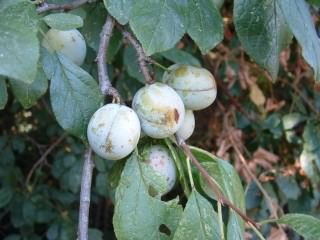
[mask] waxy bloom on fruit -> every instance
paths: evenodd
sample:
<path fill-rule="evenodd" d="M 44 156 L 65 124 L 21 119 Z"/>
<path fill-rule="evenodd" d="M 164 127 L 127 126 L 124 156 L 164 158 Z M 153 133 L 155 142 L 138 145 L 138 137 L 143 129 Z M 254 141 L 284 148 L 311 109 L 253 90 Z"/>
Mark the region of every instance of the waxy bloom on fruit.
<path fill-rule="evenodd" d="M 159 83 L 154 83 L 156 84 L 149 85 L 142 88 L 136 93 L 133 99 L 132 107 L 135 110 L 139 117 L 143 131 L 148 136 L 155 138 L 165 138 L 175 133 L 181 125 L 183 121 L 185 113 L 184 105 L 181 99 L 177 93 L 170 87 L 165 84 Z"/>
<path fill-rule="evenodd" d="M 119 104 L 107 104 L 96 111 L 90 120 L 87 131 L 88 140 L 91 147 L 96 154 L 105 159 L 110 160 L 118 160 L 124 158 L 132 152 L 138 143 L 140 135 L 140 125 L 138 117 L 134 111 L 130 108 Z"/>
<path fill-rule="evenodd" d="M 193 112 L 190 110 L 186 110 L 184 120 L 182 124 L 176 133 L 176 135 L 180 138 L 184 140 L 186 140 L 193 134 L 195 126 L 195 118 Z"/>
<path fill-rule="evenodd" d="M 168 68 L 167 72 L 163 76 L 163 82 L 170 86 L 179 94 L 183 101 L 186 109 L 195 110 L 200 110 L 205 108 L 211 105 L 214 101 L 216 97 L 217 92 L 216 83 L 214 78 L 212 74 L 207 70 L 203 68 L 196 67 L 185 65 L 175 64 Z"/>
<path fill-rule="evenodd" d="M 154 169 L 159 175 L 163 176 L 167 183 L 167 189 L 161 194 L 163 195 L 171 191 L 175 184 L 176 180 L 176 170 L 174 162 L 168 150 L 168 149 L 161 145 L 153 145 L 148 149 L 146 150 L 146 154 L 144 157 L 144 162 L 146 163 Z"/>
<path fill-rule="evenodd" d="M 42 41 L 42 45 L 50 52 L 56 51 L 63 54 L 77 65 L 82 65 L 86 56 L 86 44 L 84 38 L 80 32 L 76 29 L 64 31 L 59 30 L 55 29 L 50 29 L 46 34 Z"/>

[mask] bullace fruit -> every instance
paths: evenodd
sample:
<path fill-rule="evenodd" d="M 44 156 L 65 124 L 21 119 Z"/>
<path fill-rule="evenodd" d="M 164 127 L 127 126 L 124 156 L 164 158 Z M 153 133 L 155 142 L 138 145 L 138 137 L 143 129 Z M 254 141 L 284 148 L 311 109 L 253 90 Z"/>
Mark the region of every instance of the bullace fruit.
<path fill-rule="evenodd" d="M 193 112 L 190 110 L 186 110 L 184 120 L 182 124 L 176 133 L 176 135 L 180 138 L 184 140 L 188 139 L 193 133 L 195 126 L 195 118 Z"/>
<path fill-rule="evenodd" d="M 131 153 L 138 143 L 140 135 L 140 123 L 138 117 L 134 111 L 128 107 L 117 104 L 107 104 L 96 111 L 93 115 L 88 124 L 87 133 L 89 143 L 94 152 L 101 157 L 108 160 L 118 160 L 125 157 Z"/>
<path fill-rule="evenodd" d="M 153 138 L 165 138 L 175 133 L 181 125 L 183 121 L 185 113 L 184 105 L 181 99 L 177 93 L 170 87 L 164 84 L 160 83 L 154 83 L 156 84 L 149 85 L 142 88 L 136 93 L 133 99 L 132 107 L 137 113 L 140 120 L 142 129 L 145 134 Z"/>
<path fill-rule="evenodd" d="M 46 48 L 50 52 L 56 51 L 63 54 L 77 65 L 82 65 L 86 56 L 86 44 L 84 38 L 80 32 L 76 29 L 64 31 L 59 30 L 55 29 L 50 29 L 46 34 L 42 42 L 42 46 Z"/>
<path fill-rule="evenodd" d="M 161 145 L 154 145 L 152 146 L 146 150 L 146 153 L 144 157 L 144 162 L 160 175 L 163 176 L 167 183 L 167 189 L 162 193 L 163 195 L 171 191 L 175 184 L 176 180 L 176 170 L 174 162 L 168 150 L 168 149 Z"/>
<path fill-rule="evenodd" d="M 196 67 L 185 65 L 175 64 L 168 68 L 167 72 L 163 76 L 163 82 L 170 86 L 179 94 L 183 101 L 186 108 L 192 110 L 199 110 L 203 109 L 207 107 L 213 103 L 216 97 L 217 92 L 216 83 L 214 78 L 212 74 L 207 70 L 203 68 Z"/>

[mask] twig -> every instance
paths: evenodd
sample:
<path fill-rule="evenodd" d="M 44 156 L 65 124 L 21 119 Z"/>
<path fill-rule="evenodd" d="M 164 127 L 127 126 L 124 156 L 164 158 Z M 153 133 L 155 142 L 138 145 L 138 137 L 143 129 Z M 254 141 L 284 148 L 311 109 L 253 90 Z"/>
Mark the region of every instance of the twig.
<path fill-rule="evenodd" d="M 80 7 L 80 6 L 85 4 L 90 0 L 76 0 L 70 3 L 61 4 L 45 3 L 45 2 L 42 4 L 37 8 L 37 12 L 40 14 L 46 12 L 46 11 L 57 10 L 69 11 L 76 8 Z"/>
<path fill-rule="evenodd" d="M 106 61 L 106 53 L 108 49 L 109 44 L 113 29 L 115 23 L 112 17 L 108 15 L 105 23 L 100 34 L 100 43 L 97 57 L 96 59 L 98 68 L 98 72 L 100 89 L 102 93 L 104 96 L 108 95 L 112 96 L 115 101 L 120 102 L 120 96 L 118 92 L 115 88 L 112 87 L 111 82 L 109 78 Z"/>
<path fill-rule="evenodd" d="M 265 190 L 259 181 L 249 168 L 244 157 L 235 142 L 231 135 L 230 134 L 229 138 L 232 145 L 239 158 L 243 165 L 245 169 L 249 175 L 256 184 L 257 186 L 264 196 L 268 204 L 271 214 L 276 218 L 278 218 L 278 215 L 276 210 L 274 207 L 273 201 L 266 191 Z"/>
<path fill-rule="evenodd" d="M 257 227 L 257 224 L 244 213 L 243 214 L 242 210 L 237 207 L 226 198 L 221 191 L 218 185 L 212 180 L 210 175 L 209 174 L 194 156 L 189 147 L 184 141 L 176 136 L 176 139 L 178 144 L 184 152 L 185 154 L 199 171 L 204 178 L 207 182 L 209 186 L 214 193 L 216 197 L 218 202 L 219 202 L 223 205 L 226 205 L 235 211 L 245 222 L 250 223 L 255 226 Z"/>
<path fill-rule="evenodd" d="M 80 202 L 79 220 L 78 231 L 78 239 L 81 240 L 88 240 L 88 231 L 89 217 L 90 201 L 90 197 L 92 176 L 94 165 L 93 161 L 92 160 L 92 150 L 90 147 L 86 150 L 85 157 L 82 175 L 81 183 Z"/>
<path fill-rule="evenodd" d="M 116 27 L 121 31 L 123 35 L 131 44 L 135 49 L 137 53 L 138 61 L 139 66 L 142 73 L 144 77 L 146 84 L 150 84 L 154 83 L 154 80 L 151 75 L 147 66 L 147 62 L 151 62 L 152 60 L 148 57 L 146 55 L 142 47 L 138 41 L 133 35 L 122 26 L 118 24 L 116 24 Z"/>
<path fill-rule="evenodd" d="M 37 167 L 43 163 L 48 155 L 64 140 L 67 135 L 66 134 L 62 134 L 55 142 L 53 142 L 50 146 L 44 153 L 37 161 L 32 167 L 27 176 L 26 181 L 26 186 L 28 186 L 32 176 L 34 172 L 37 168 Z"/>
<path fill-rule="evenodd" d="M 80 200 L 79 220 L 78 231 L 78 240 L 88 240 L 88 232 L 89 216 L 90 200 L 91 184 L 94 165 L 92 158 L 92 149 L 89 147 L 86 151 L 85 158 L 82 175 L 81 185 Z M 106 51 L 107 51 L 114 24 L 114 20 L 108 16 L 101 32 L 100 37 L 100 42 L 98 54 L 97 59 L 100 90 L 104 96 L 110 95 L 118 102 L 120 102 L 120 96 L 117 90 L 112 87 L 108 74 L 106 64 Z"/>

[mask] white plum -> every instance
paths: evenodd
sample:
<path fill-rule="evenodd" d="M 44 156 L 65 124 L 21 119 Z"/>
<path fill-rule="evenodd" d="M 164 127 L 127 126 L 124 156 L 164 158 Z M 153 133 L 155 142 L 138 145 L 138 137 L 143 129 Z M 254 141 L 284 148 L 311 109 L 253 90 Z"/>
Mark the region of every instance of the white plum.
<path fill-rule="evenodd" d="M 77 65 L 82 65 L 86 56 L 86 44 L 84 38 L 80 32 L 76 29 L 64 31 L 59 30 L 55 29 L 50 29 L 46 34 L 42 42 L 42 46 L 46 48 L 50 52 L 56 51 L 63 54 Z"/>
<path fill-rule="evenodd" d="M 193 134 L 195 126 L 195 118 L 192 110 L 186 110 L 184 120 L 182 124 L 176 133 L 177 136 L 182 139 L 185 140 L 187 139 Z"/>
<path fill-rule="evenodd" d="M 212 74 L 207 70 L 203 68 L 195 67 L 187 65 L 175 64 L 168 68 L 167 72 L 163 76 L 163 82 L 170 86 L 179 94 L 183 101 L 186 109 L 195 110 L 200 110 L 205 108 L 211 105 L 214 101 L 216 97 L 217 93 L 216 83 L 214 78 Z"/>
<path fill-rule="evenodd" d="M 162 193 L 163 195 L 171 191 L 175 184 L 176 180 L 176 169 L 175 164 L 168 150 L 168 149 L 161 145 L 154 145 L 147 149 L 146 153 L 144 157 L 144 161 L 147 165 L 151 166 L 153 170 L 157 172 L 159 175 L 163 176 L 167 183 L 167 189 Z"/>
<path fill-rule="evenodd" d="M 168 137 L 176 132 L 181 125 L 183 121 L 185 113 L 184 105 L 181 99 L 177 93 L 170 87 L 165 84 L 159 83 L 154 83 L 156 84 L 149 85 L 142 88 L 136 93 L 133 99 L 132 107 L 137 113 L 140 120 L 142 129 L 145 134 L 151 137 L 156 138 L 164 138 Z"/>
<path fill-rule="evenodd" d="M 140 135 L 140 123 L 137 115 L 131 108 L 117 104 L 107 104 L 96 111 L 90 120 L 87 130 L 87 135 L 89 143 L 94 152 L 101 157 L 108 160 L 118 160 L 124 158 L 132 152 L 137 145 Z"/>

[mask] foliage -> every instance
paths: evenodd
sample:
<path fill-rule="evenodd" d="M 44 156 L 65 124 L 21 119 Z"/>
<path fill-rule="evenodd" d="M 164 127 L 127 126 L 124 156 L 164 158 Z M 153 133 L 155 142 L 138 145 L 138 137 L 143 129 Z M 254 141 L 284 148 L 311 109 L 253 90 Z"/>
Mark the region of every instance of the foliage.
<path fill-rule="evenodd" d="M 320 70 L 320 44 L 317 30 L 319 23 L 319 1 L 289 0 L 244 1 L 240 0 L 213 1 L 117 0 L 91 1 L 74 9 L 38 12 L 44 4 L 27 0 L 1 0 L 0 5 L 0 222 L 0 238 L 5 240 L 20 239 L 76 239 L 79 208 L 79 195 L 84 151 L 87 145 L 86 129 L 92 114 L 105 103 L 99 87 L 96 59 L 99 47 L 100 33 L 107 15 L 111 15 L 138 39 L 147 55 L 154 60 L 147 67 L 159 82 L 167 66 L 176 63 L 203 66 L 213 73 L 217 82 L 218 96 L 215 104 L 201 112 L 195 112 L 196 128 L 189 142 L 193 153 L 229 201 L 257 222 L 262 221 L 261 232 L 263 236 L 273 238 L 275 233 L 296 240 L 300 234 L 306 239 L 320 239 L 320 215 L 320 94 L 319 90 Z M 113 163 L 94 156 L 95 169 L 92 183 L 89 239 L 246 239 L 259 239 L 257 235 L 235 211 L 226 206 L 221 207 L 205 179 L 194 166 L 189 167 L 188 159 L 173 139 L 158 140 L 142 137 L 137 149 L 127 158 Z M 133 96 L 144 85 L 144 77 L 139 68 L 136 50 L 122 35 L 121 28 L 115 27 L 106 54 L 111 82 L 118 90 L 125 104 L 130 106 Z M 59 52 L 50 53 L 40 45 L 49 27 L 64 30 L 78 28 L 85 38 L 88 49 L 85 64 L 77 66 Z M 160 197 L 166 181 L 143 162 L 143 148 L 151 144 L 161 144 L 168 147 L 177 167 L 179 181 L 172 192 Z M 45 2 L 59 4 L 73 1 L 51 0 Z M 285 224 L 294 230 L 283 231 L 283 226 L 277 224 Z"/>

